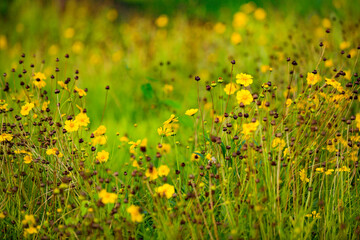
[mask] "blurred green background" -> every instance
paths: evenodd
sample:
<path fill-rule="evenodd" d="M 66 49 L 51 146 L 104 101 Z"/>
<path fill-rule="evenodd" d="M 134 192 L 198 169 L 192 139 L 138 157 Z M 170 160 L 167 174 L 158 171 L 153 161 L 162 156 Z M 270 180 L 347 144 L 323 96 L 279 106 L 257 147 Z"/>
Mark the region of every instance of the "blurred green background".
<path fill-rule="evenodd" d="M 340 48 L 354 55 L 359 41 L 359 22 L 360 10 L 358 1 L 326 0 L 281 1 L 235 1 L 227 0 L 219 1 L 169 0 L 81 1 L 1 0 L 0 5 L 0 71 L 10 73 L 11 68 L 15 68 L 17 73 L 22 70 L 18 63 L 21 53 L 27 54 L 25 67 L 30 68 L 30 63 L 34 63 L 36 71 L 43 71 L 48 78 L 54 71 L 56 64 L 60 69 L 59 80 L 63 81 L 68 77 L 73 77 L 76 69 L 80 71 L 79 86 L 89 90 L 86 100 L 92 128 L 96 128 L 100 123 L 105 101 L 105 86 L 110 85 L 108 103 L 103 123 L 110 129 L 109 142 L 117 138 L 114 132 L 119 132 L 119 137 L 126 134 L 133 140 L 147 137 L 150 143 L 157 143 L 160 139 L 155 130 L 174 112 L 180 117 L 181 128 L 179 134 L 184 143 L 191 134 L 192 120 L 184 116 L 185 109 L 197 107 L 196 85 L 193 76 L 200 75 L 203 84 L 209 84 L 222 76 L 226 83 L 230 81 L 231 59 L 237 60 L 234 73 L 246 72 L 252 74 L 255 80 L 253 91 L 257 91 L 263 82 L 273 80 L 281 89 L 285 89 L 288 70 L 287 57 L 298 60 L 300 72 L 304 74 L 313 70 L 319 59 L 320 51 L 317 47 L 320 41 L 324 41 L 331 50 L 325 54 L 336 66 Z M 218 87 L 216 93 L 220 95 L 224 92 Z M 118 143 L 114 142 L 109 148 L 114 149 Z M 330 34 L 324 33 L 327 28 L 332 29 Z M 69 59 L 63 58 L 66 53 L 71 54 Z M 205 85 L 201 85 L 201 93 L 205 92 Z M 268 67 L 273 67 L 273 72 L 269 74 Z M 57 57 L 61 60 L 58 64 L 54 61 Z"/>

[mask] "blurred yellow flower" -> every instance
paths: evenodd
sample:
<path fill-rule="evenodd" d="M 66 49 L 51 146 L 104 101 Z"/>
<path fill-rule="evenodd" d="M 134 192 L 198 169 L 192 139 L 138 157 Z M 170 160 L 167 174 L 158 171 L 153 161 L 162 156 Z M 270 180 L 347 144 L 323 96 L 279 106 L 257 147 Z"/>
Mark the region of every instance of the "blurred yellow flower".
<path fill-rule="evenodd" d="M 0 50 L 6 49 L 7 47 L 7 39 L 5 35 L 0 35 Z"/>
<path fill-rule="evenodd" d="M 114 203 L 116 202 L 118 197 L 117 194 L 114 193 L 110 193 L 105 190 L 105 189 L 102 189 L 99 193 L 99 198 L 101 199 L 102 203 L 106 204 L 110 203 Z"/>
<path fill-rule="evenodd" d="M 30 164 L 32 161 L 32 156 L 29 154 L 25 156 L 24 159 L 24 163 L 26 164 Z"/>
<path fill-rule="evenodd" d="M 303 170 L 300 170 L 299 176 L 300 174 L 300 180 L 303 182 L 309 182 L 309 178 L 307 178 L 305 169 L 301 169 Z"/>
<path fill-rule="evenodd" d="M 321 80 L 321 76 L 318 74 L 311 73 L 307 73 L 307 78 L 306 78 L 308 86 L 309 85 L 314 85 L 320 81 Z"/>
<path fill-rule="evenodd" d="M 240 28 L 244 27 L 247 23 L 248 21 L 248 17 L 245 13 L 241 12 L 237 12 L 237 14 L 236 12 L 233 18 L 233 23 L 232 23 L 234 28 Z"/>
<path fill-rule="evenodd" d="M 168 167 L 169 166 L 163 165 L 161 165 L 158 169 L 158 175 L 161 176 L 167 176 L 169 174 L 170 170 Z"/>
<path fill-rule="evenodd" d="M 64 37 L 68 39 L 73 38 L 75 34 L 75 32 L 74 28 L 70 28 L 72 27 L 68 28 L 64 31 Z"/>
<path fill-rule="evenodd" d="M 74 90 L 79 94 L 79 96 L 83 97 L 81 96 L 86 96 L 87 95 L 85 91 L 84 90 L 79 88 L 76 86 L 74 86 Z"/>
<path fill-rule="evenodd" d="M 77 116 L 76 114 L 75 121 L 77 122 L 79 126 L 83 126 L 86 127 L 90 122 L 89 118 L 86 113 L 81 112 L 81 114 L 80 112 Z"/>
<path fill-rule="evenodd" d="M 7 141 L 11 141 L 13 139 L 13 135 L 11 134 L 6 133 L 2 133 L 0 136 L 0 142 Z"/>
<path fill-rule="evenodd" d="M 165 198 L 170 199 L 175 192 L 174 186 L 170 185 L 166 183 L 166 184 L 163 185 L 155 189 L 156 193 L 157 193 L 162 197 L 167 197 Z"/>
<path fill-rule="evenodd" d="M 331 28 L 331 24 L 332 26 L 330 19 L 326 18 L 325 17 L 322 21 L 322 26 L 325 28 Z"/>
<path fill-rule="evenodd" d="M 168 17 L 165 15 L 160 15 L 156 20 L 155 22 L 157 26 L 161 28 L 167 26 L 168 22 Z"/>
<path fill-rule="evenodd" d="M 148 169 L 147 170 L 145 174 L 145 176 L 149 178 L 150 180 L 154 180 L 158 178 L 158 172 L 156 168 L 154 167 L 152 167 Z"/>
<path fill-rule="evenodd" d="M 281 151 L 285 146 L 286 144 L 284 140 L 280 138 L 275 138 L 272 143 L 272 147 L 275 148 L 279 148 Z"/>
<path fill-rule="evenodd" d="M 254 15 L 255 19 L 260 20 L 260 21 L 265 19 L 267 14 L 266 15 L 266 11 L 262 8 L 257 8 L 254 13 Z"/>
<path fill-rule="evenodd" d="M 241 41 L 242 43 L 242 38 L 240 34 L 236 32 L 234 32 L 233 34 L 232 32 L 231 39 L 231 43 L 234 45 L 236 45 L 240 43 Z"/>
<path fill-rule="evenodd" d="M 25 105 L 21 107 L 21 112 L 20 110 L 21 115 L 26 116 L 29 114 L 29 113 L 34 107 L 35 106 L 34 103 L 26 103 Z"/>
<path fill-rule="evenodd" d="M 289 107 L 292 103 L 293 101 L 291 99 L 287 99 L 286 102 L 286 106 Z"/>
<path fill-rule="evenodd" d="M 173 92 L 174 88 L 172 85 L 166 84 L 165 84 L 163 88 L 164 93 L 167 94 L 171 94 L 169 93 Z"/>
<path fill-rule="evenodd" d="M 342 42 L 341 42 L 339 46 L 341 50 L 342 50 L 346 49 L 350 47 L 350 42 L 344 41 Z"/>
<path fill-rule="evenodd" d="M 223 34 L 226 30 L 226 25 L 220 22 L 219 22 L 215 24 L 214 27 L 214 31 L 218 34 Z"/>
<path fill-rule="evenodd" d="M 224 89 L 224 90 L 227 95 L 231 95 L 235 93 L 239 88 L 239 86 L 238 85 L 233 83 L 230 83 L 226 85 Z"/>
<path fill-rule="evenodd" d="M 131 217 L 131 220 L 134 222 L 142 222 L 143 218 L 143 214 L 140 213 L 140 208 L 139 206 L 131 205 L 128 209 L 127 207 L 127 212 L 130 213 Z"/>
<path fill-rule="evenodd" d="M 194 116 L 198 111 L 198 109 L 190 109 L 186 111 L 185 114 L 186 115 L 190 116 Z"/>
<path fill-rule="evenodd" d="M 93 132 L 94 136 L 98 136 L 103 135 L 105 134 L 107 129 L 106 128 L 104 125 L 101 125 Z"/>
<path fill-rule="evenodd" d="M 98 152 L 96 158 L 100 163 L 107 162 L 109 158 L 109 153 L 104 150 L 100 151 L 102 152 Z"/>

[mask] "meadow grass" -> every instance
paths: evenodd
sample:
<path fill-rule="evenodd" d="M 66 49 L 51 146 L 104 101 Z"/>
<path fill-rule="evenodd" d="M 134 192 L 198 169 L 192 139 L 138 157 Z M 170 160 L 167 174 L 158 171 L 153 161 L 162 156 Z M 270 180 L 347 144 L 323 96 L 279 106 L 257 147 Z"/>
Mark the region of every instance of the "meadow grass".
<path fill-rule="evenodd" d="M 143 15 L 122 10 L 129 6 L 68 1 L 63 7 L 56 3 L 13 1 L 2 18 L 0 34 L 1 89 L 0 182 L 0 236 L 5 239 L 25 238 L 38 239 L 68 238 L 73 239 L 278 239 L 357 239 L 360 233 L 359 180 L 360 115 L 358 95 L 359 21 L 356 17 L 358 9 L 349 1 L 336 1 L 321 8 L 319 3 L 308 13 L 299 5 L 275 8 L 262 1 L 233 6 L 233 2 L 216 11 L 213 4 L 206 3 L 197 16 L 189 10 L 187 14 L 153 9 Z M 169 14 L 152 15 L 156 10 Z"/>

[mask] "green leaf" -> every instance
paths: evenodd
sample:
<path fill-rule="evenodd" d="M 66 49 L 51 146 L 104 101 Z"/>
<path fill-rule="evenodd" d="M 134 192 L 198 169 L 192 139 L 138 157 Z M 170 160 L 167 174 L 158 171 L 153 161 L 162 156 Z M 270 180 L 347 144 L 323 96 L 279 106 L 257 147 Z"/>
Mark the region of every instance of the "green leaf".
<path fill-rule="evenodd" d="M 152 98 L 153 98 L 154 94 L 153 88 L 152 87 L 150 83 L 146 83 L 146 84 L 141 85 L 141 90 L 145 99 L 148 100 Z"/>

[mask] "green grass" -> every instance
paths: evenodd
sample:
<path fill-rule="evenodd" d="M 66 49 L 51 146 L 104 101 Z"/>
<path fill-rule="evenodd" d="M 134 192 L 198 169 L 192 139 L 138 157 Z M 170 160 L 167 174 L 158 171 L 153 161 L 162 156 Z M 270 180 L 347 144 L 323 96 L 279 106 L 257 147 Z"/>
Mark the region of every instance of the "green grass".
<path fill-rule="evenodd" d="M 360 123 L 358 91 L 359 23 L 359 7 L 350 1 L 256 1 L 244 27 L 233 26 L 234 14 L 244 10 L 242 1 L 137 1 L 110 1 L 105 4 L 85 1 L 69 2 L 62 6 L 60 1 L 1 1 L 0 6 L 0 72 L 8 75 L 1 77 L 1 97 L 7 105 L 1 113 L 2 125 L 0 143 L 0 189 L 4 194 L 0 195 L 0 237 L 7 238 L 57 239 L 62 237 L 98 239 L 125 238 L 148 239 L 278 239 L 356 239 L 360 232 L 359 183 L 359 127 Z M 255 100 L 241 108 L 236 94 L 227 96 L 224 89 L 230 82 L 235 83 L 239 72 L 253 75 L 253 83 L 248 86 L 237 85 L 239 89 L 250 91 Z M 73 132 L 63 132 L 67 116 L 74 118 L 80 113 L 77 105 L 85 109 L 91 123 Z M 106 144 L 91 146 L 92 134 L 101 125 L 106 126 Z M 35 72 L 45 73 L 47 85 L 39 91 L 33 84 Z M 165 165 L 171 170 L 166 177 L 152 172 L 156 179 L 149 179 L 148 173 Z M 176 128 L 175 136 L 159 136 L 158 127 Z M 310 87 L 306 76 L 316 69 L 321 79 Z M 253 13 L 259 6 L 266 11 L 266 19 L 256 19 Z M 132 210 L 141 219 L 136 223 L 128 210 L 131 205 L 140 206 L 139 212 Z M 163 27 L 156 25 L 156 18 L 167 13 L 168 23 Z M 28 101 L 36 103 L 27 116 L 20 110 Z M 97 163 L 97 153 L 109 152 L 109 159 L 103 163 Z M 87 96 L 81 98 L 74 90 L 74 84 L 82 89 L 88 88 Z M 226 26 L 225 32 L 217 32 L 213 27 L 220 22 Z M 179 123 L 163 125 L 172 113 Z M 248 135 L 244 134 L 252 120 L 258 123 Z M 155 193 L 164 184 L 169 197 Z M 132 142 L 147 139 L 146 147 L 138 144 L 132 149 Z M 200 109 L 193 117 L 185 115 L 187 109 Z M 53 148 L 65 156 L 49 155 L 46 151 Z M 68 79 L 67 92 L 56 83 Z M 331 86 L 327 79 L 336 79 L 342 88 Z M 233 33 L 240 34 L 242 40 L 235 44 L 232 38 Z M 50 101 L 48 112 L 42 109 L 42 103 Z M 170 84 L 174 89 L 166 93 L 163 88 Z M 171 150 L 165 154 L 158 144 Z M 32 162 L 26 162 L 25 156 L 32 156 Z M 5 132 L 14 138 L 5 140 Z M 114 195 L 102 196 L 104 190 Z M 278 148 L 274 141 L 285 145 Z M 199 83 L 193 79 L 200 75 Z M 221 120 L 225 113 L 230 116 Z M 19 148 L 25 152 L 15 153 Z"/>

